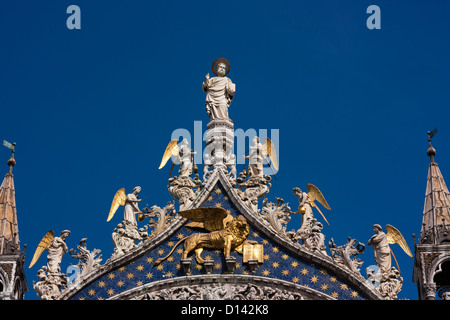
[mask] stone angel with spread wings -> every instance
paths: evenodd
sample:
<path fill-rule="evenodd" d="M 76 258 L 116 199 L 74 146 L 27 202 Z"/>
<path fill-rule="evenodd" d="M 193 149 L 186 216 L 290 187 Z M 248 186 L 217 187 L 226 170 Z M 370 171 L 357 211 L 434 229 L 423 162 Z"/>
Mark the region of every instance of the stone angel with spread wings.
<path fill-rule="evenodd" d="M 113 199 L 108 217 L 107 222 L 111 220 L 114 216 L 119 206 L 124 206 L 124 215 L 123 220 L 129 221 L 132 226 L 137 226 L 136 218 L 136 214 L 140 214 L 143 212 L 139 208 L 138 203 L 143 199 L 138 199 L 138 195 L 141 190 L 141 186 L 136 186 L 133 190 L 133 192 L 127 195 L 124 188 L 119 189 L 116 193 Z"/>
<path fill-rule="evenodd" d="M 159 169 L 162 169 L 171 157 L 174 156 L 173 162 L 170 171 L 169 176 L 171 176 L 174 165 L 178 162 L 180 166 L 179 171 L 179 177 L 188 176 L 192 175 L 193 165 L 193 155 L 196 154 L 189 146 L 188 140 L 185 137 L 179 145 L 177 139 L 170 141 L 164 153 Z"/>
<path fill-rule="evenodd" d="M 302 192 L 301 188 L 293 188 L 293 194 L 299 198 L 299 204 L 298 211 L 292 214 L 302 213 L 302 225 L 301 229 L 308 228 L 309 224 L 314 218 L 312 208 L 315 207 L 319 212 L 327 224 L 329 225 L 329 223 L 320 209 L 315 202 L 316 201 L 318 202 L 328 210 L 332 210 L 331 209 L 328 204 L 320 190 L 315 186 L 311 184 L 307 184 L 308 193 Z"/>
<path fill-rule="evenodd" d="M 250 151 L 248 156 L 244 156 L 244 159 L 249 159 L 249 172 L 252 177 L 263 177 L 263 160 L 265 160 L 269 166 L 276 177 L 275 172 L 278 171 L 278 166 L 277 157 L 274 144 L 272 142 L 269 138 L 265 138 L 264 144 L 260 143 L 260 137 L 256 136 L 253 139 L 253 146 L 250 146 Z"/>
<path fill-rule="evenodd" d="M 31 262 L 29 268 L 33 267 L 40 257 L 44 250 L 48 250 L 47 261 L 47 271 L 48 275 L 58 276 L 61 275 L 60 265 L 64 254 L 68 252 L 68 248 L 65 242 L 66 237 L 70 235 L 70 231 L 66 230 L 62 231 L 59 237 L 54 237 L 54 231 L 50 230 L 46 234 L 41 240 L 37 247 Z"/>
<path fill-rule="evenodd" d="M 222 208 L 212 207 L 206 207 L 183 211 L 179 211 L 179 215 L 192 221 L 185 225 L 188 227 L 206 229 L 210 233 L 198 233 L 192 234 L 180 240 L 172 249 L 167 256 L 156 261 L 154 265 L 158 265 L 168 258 L 179 244 L 184 242 L 184 250 L 182 254 L 182 259 L 187 259 L 188 255 L 191 251 L 195 251 L 195 256 L 198 263 L 203 265 L 204 261 L 201 256 L 201 254 L 204 248 L 213 249 L 223 249 L 225 258 L 229 258 L 232 250 L 242 253 L 242 247 L 249 233 L 249 226 L 246 219 L 241 215 L 234 217 L 229 211 Z"/>
<path fill-rule="evenodd" d="M 375 233 L 369 240 L 367 244 L 372 245 L 374 253 L 375 260 L 377 265 L 381 272 L 388 272 L 391 268 L 391 254 L 392 254 L 397 265 L 398 270 L 400 271 L 399 266 L 394 254 L 389 245 L 397 243 L 404 251 L 408 256 L 413 257 L 411 252 L 408 246 L 406 241 L 398 229 L 390 225 L 386 225 L 387 233 L 383 233 L 381 225 L 376 224 L 372 227 Z"/>

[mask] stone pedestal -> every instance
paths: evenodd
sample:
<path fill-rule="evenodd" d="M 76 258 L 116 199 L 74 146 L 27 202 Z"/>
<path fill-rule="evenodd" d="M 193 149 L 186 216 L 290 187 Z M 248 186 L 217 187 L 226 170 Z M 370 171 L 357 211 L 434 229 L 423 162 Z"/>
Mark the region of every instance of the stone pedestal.
<path fill-rule="evenodd" d="M 203 266 L 204 264 L 204 266 L 206 273 L 207 274 L 211 274 L 212 272 L 213 267 L 214 263 L 214 261 L 212 260 L 205 260 Z"/>
<path fill-rule="evenodd" d="M 232 257 L 230 257 L 225 259 L 226 261 L 227 269 L 226 273 L 234 274 L 236 267 L 236 258 Z"/>
<path fill-rule="evenodd" d="M 185 274 L 188 275 L 190 275 L 192 271 L 192 259 L 181 259 L 181 265 Z"/>
<path fill-rule="evenodd" d="M 234 125 L 232 122 L 225 120 L 215 120 L 211 121 L 207 124 L 206 139 L 206 147 L 211 157 L 211 161 L 214 169 L 219 168 L 225 170 L 227 169 L 226 163 L 230 157 L 233 153 L 234 143 Z"/>
<path fill-rule="evenodd" d="M 254 273 L 256 270 L 259 264 L 257 259 L 249 259 L 248 262 L 248 266 L 251 272 Z"/>

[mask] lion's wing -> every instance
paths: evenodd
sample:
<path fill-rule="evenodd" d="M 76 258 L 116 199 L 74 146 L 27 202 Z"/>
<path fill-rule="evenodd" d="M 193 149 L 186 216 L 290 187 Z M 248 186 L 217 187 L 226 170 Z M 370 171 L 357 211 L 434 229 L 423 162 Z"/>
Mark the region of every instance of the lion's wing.
<path fill-rule="evenodd" d="M 181 216 L 188 219 L 192 221 L 185 226 L 192 227 L 206 228 L 209 231 L 215 231 L 224 229 L 227 223 L 233 218 L 230 213 L 226 210 L 222 208 L 214 207 L 202 207 L 204 208 L 199 208 L 182 211 L 178 212 Z"/>

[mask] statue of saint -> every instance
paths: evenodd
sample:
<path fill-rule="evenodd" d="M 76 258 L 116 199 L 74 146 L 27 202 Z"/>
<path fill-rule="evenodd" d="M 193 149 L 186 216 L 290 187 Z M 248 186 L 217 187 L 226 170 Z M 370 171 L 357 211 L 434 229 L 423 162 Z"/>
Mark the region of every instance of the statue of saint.
<path fill-rule="evenodd" d="M 216 77 L 210 78 L 209 73 L 206 76 L 206 80 L 203 82 L 202 87 L 203 91 L 207 94 L 205 102 L 207 113 L 211 121 L 214 120 L 225 120 L 232 121 L 228 116 L 228 109 L 236 91 L 236 86 L 230 79 L 226 77 L 230 69 L 230 64 L 226 59 L 220 58 L 213 62 L 212 70 Z"/>

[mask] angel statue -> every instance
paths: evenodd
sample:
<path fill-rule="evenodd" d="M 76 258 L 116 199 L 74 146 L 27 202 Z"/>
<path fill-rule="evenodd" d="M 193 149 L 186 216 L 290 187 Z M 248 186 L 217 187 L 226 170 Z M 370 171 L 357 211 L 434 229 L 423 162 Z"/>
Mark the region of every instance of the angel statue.
<path fill-rule="evenodd" d="M 30 264 L 29 268 L 33 267 L 38 260 L 44 250 L 48 249 L 47 262 L 47 271 L 49 275 L 61 275 L 60 266 L 63 255 L 68 252 L 68 248 L 65 242 L 66 237 L 70 235 L 70 230 L 63 230 L 58 238 L 54 236 L 54 231 L 50 230 L 46 234 L 41 240 L 35 252 L 32 260 Z"/>
<path fill-rule="evenodd" d="M 222 249 L 224 253 L 225 258 L 230 258 L 230 254 L 232 250 L 242 253 L 243 246 L 249 233 L 249 226 L 245 218 L 240 215 L 235 217 L 231 215 L 230 211 L 222 208 L 212 207 L 205 207 L 178 212 L 179 215 L 192 221 L 185 225 L 190 227 L 206 229 L 210 233 L 195 233 L 181 239 L 178 243 L 174 245 L 172 249 L 167 256 L 156 261 L 154 265 L 159 265 L 170 256 L 178 245 L 184 242 L 184 250 L 182 254 L 182 259 L 187 259 L 189 253 L 194 250 L 196 259 L 199 264 L 204 264 L 201 254 L 204 248 L 213 249 Z"/>
<path fill-rule="evenodd" d="M 375 233 L 368 241 L 368 245 L 372 245 L 374 251 L 374 255 L 376 263 L 379 269 L 382 273 L 391 271 L 391 252 L 397 264 L 398 271 L 400 269 L 394 254 L 390 248 L 389 244 L 393 244 L 397 243 L 404 251 L 408 256 L 413 257 L 411 252 L 404 238 L 400 232 L 394 227 L 390 225 L 386 225 L 387 234 L 382 231 L 382 227 L 378 224 L 376 224 L 372 227 Z"/>
<path fill-rule="evenodd" d="M 136 186 L 130 194 L 126 195 L 124 188 L 119 189 L 116 193 L 113 199 L 107 221 L 108 222 L 114 217 L 115 213 L 120 206 L 124 206 L 124 215 L 123 220 L 128 221 L 132 226 L 137 226 L 136 217 L 137 214 L 142 214 L 142 212 L 139 208 L 138 203 L 143 199 L 138 199 L 138 195 L 141 190 L 141 186 Z"/>
<path fill-rule="evenodd" d="M 173 156 L 175 157 L 170 170 L 169 177 L 171 176 L 174 165 L 179 162 L 180 167 L 179 170 L 179 177 L 187 177 L 191 175 L 193 171 L 193 157 L 196 153 L 189 146 L 188 140 L 185 137 L 180 144 L 181 145 L 177 145 L 178 140 L 174 139 L 175 140 L 170 141 L 164 153 L 159 169 L 162 169 L 170 158 Z"/>
<path fill-rule="evenodd" d="M 249 172 L 252 177 L 263 177 L 263 160 L 265 160 L 275 175 L 275 173 L 273 169 L 278 170 L 277 158 L 275 148 L 272 142 L 269 138 L 266 138 L 264 144 L 260 143 L 260 137 L 256 136 L 253 139 L 253 146 L 250 146 L 250 151 L 248 156 L 244 156 L 244 159 L 249 159 Z"/>
<path fill-rule="evenodd" d="M 68 281 L 67 275 L 61 273 L 60 265 L 64 254 L 68 252 L 68 248 L 65 242 L 66 237 L 70 236 L 70 230 L 63 230 L 58 238 L 54 236 L 54 231 L 50 230 L 44 236 L 38 245 L 31 262 L 29 268 L 33 267 L 40 257 L 44 250 L 48 249 L 47 260 L 47 266 L 42 267 L 38 272 L 38 277 L 41 281 L 35 284 L 33 283 L 33 287 L 42 300 L 51 300 L 60 294 L 60 288 L 66 288 Z"/>
<path fill-rule="evenodd" d="M 207 94 L 205 102 L 206 110 L 210 120 L 226 120 L 231 121 L 228 115 L 228 109 L 234 96 L 236 89 L 235 84 L 226 76 L 230 70 L 230 64 L 226 59 L 220 58 L 215 60 L 212 66 L 212 70 L 216 77 L 210 78 L 209 73 L 205 76 L 206 78 L 202 85 L 203 91 Z"/>
<path fill-rule="evenodd" d="M 302 213 L 301 227 L 300 231 L 310 227 L 314 217 L 312 209 L 314 207 L 318 210 L 327 224 L 329 225 L 329 223 L 323 214 L 320 209 L 315 203 L 316 200 L 323 206 L 328 210 L 331 210 L 327 202 L 319 189 L 315 186 L 311 184 L 307 184 L 308 193 L 302 192 L 301 188 L 294 188 L 293 191 L 294 195 L 298 197 L 299 204 L 297 212 L 293 212 L 293 214 Z"/>

